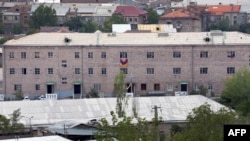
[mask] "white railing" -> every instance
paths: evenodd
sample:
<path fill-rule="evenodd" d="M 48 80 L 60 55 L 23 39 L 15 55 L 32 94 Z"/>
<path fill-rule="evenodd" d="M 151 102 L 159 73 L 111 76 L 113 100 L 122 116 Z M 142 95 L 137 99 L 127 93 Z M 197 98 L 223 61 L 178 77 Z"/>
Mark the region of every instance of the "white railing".
<path fill-rule="evenodd" d="M 46 100 L 57 100 L 58 98 L 57 93 L 50 93 L 52 94 L 48 94 L 44 95 L 46 96 Z"/>
<path fill-rule="evenodd" d="M 4 101 L 4 94 L 0 94 L 0 101 Z"/>
<path fill-rule="evenodd" d="M 186 96 L 187 94 L 187 92 L 185 91 L 175 91 L 175 96 Z"/>

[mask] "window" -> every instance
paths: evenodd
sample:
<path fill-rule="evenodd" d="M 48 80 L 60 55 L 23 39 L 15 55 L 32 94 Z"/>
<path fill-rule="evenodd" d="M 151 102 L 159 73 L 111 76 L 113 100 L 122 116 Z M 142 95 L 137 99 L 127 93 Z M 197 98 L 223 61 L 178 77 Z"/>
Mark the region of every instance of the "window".
<path fill-rule="evenodd" d="M 53 68 L 48 68 L 48 74 L 53 74 Z"/>
<path fill-rule="evenodd" d="M 167 91 L 173 91 L 173 85 L 171 84 L 167 84 Z"/>
<path fill-rule="evenodd" d="M 227 74 L 234 74 L 235 72 L 235 68 L 233 67 L 227 67 Z"/>
<path fill-rule="evenodd" d="M 39 52 L 35 52 L 35 58 L 40 58 L 39 54 L 41 54 Z"/>
<path fill-rule="evenodd" d="M 93 58 L 93 52 L 88 52 L 88 58 Z"/>
<path fill-rule="evenodd" d="M 41 85 L 37 84 L 36 83 L 35 88 L 36 91 L 40 90 L 40 86 Z"/>
<path fill-rule="evenodd" d="M 75 74 L 80 74 L 80 68 L 75 68 Z"/>
<path fill-rule="evenodd" d="M 21 52 L 21 58 L 26 58 L 26 52 Z"/>
<path fill-rule="evenodd" d="M 10 52 L 9 54 L 9 58 L 14 58 L 14 52 Z"/>
<path fill-rule="evenodd" d="M 62 84 L 67 84 L 67 77 L 62 77 Z"/>
<path fill-rule="evenodd" d="M 208 86 L 208 90 L 211 90 L 209 91 L 213 90 L 213 84 L 209 83 Z"/>
<path fill-rule="evenodd" d="M 102 52 L 101 54 L 101 58 L 104 58 L 105 60 L 106 56 L 106 52 Z"/>
<path fill-rule="evenodd" d="M 79 52 L 75 52 L 75 58 L 80 58 L 80 53 Z"/>
<path fill-rule="evenodd" d="M 147 74 L 154 74 L 154 68 L 147 68 Z"/>
<path fill-rule="evenodd" d="M 201 51 L 200 54 L 200 58 L 208 58 L 208 52 L 206 51 Z"/>
<path fill-rule="evenodd" d="M 174 51 L 173 54 L 173 58 L 181 58 L 181 52 L 179 51 Z"/>
<path fill-rule="evenodd" d="M 67 60 L 62 60 L 62 67 L 67 67 Z"/>
<path fill-rule="evenodd" d="M 10 74 L 15 74 L 15 68 L 10 68 Z"/>
<path fill-rule="evenodd" d="M 160 89 L 160 84 L 156 83 L 158 84 L 154 84 L 154 89 L 155 91 L 159 91 Z"/>
<path fill-rule="evenodd" d="M 48 52 L 48 58 L 53 58 L 53 52 Z"/>
<path fill-rule="evenodd" d="M 88 68 L 88 74 L 91 75 L 93 74 L 93 68 Z"/>
<path fill-rule="evenodd" d="M 199 91 L 199 84 L 197 83 L 194 84 L 194 89 L 195 91 Z"/>
<path fill-rule="evenodd" d="M 141 84 L 141 90 L 147 90 L 147 85 L 145 84 Z"/>
<path fill-rule="evenodd" d="M 234 58 L 235 56 L 235 51 L 228 51 L 227 53 L 227 57 L 230 58 Z"/>
<path fill-rule="evenodd" d="M 173 74 L 181 74 L 181 68 L 173 68 Z"/>
<path fill-rule="evenodd" d="M 147 58 L 154 58 L 154 52 L 147 52 Z"/>
<path fill-rule="evenodd" d="M 35 68 L 35 74 L 40 74 L 40 68 Z"/>
<path fill-rule="evenodd" d="M 22 68 L 22 74 L 25 75 L 27 74 L 26 68 Z"/>
<path fill-rule="evenodd" d="M 200 68 L 200 74 L 207 74 L 208 72 L 208 68 Z"/>
<path fill-rule="evenodd" d="M 102 68 L 101 71 L 102 74 L 106 74 L 106 68 Z"/>
<path fill-rule="evenodd" d="M 22 90 L 22 85 L 20 84 L 15 84 L 14 86 L 14 90 L 17 91 L 18 90 Z"/>
<path fill-rule="evenodd" d="M 94 88 L 96 91 L 100 91 L 101 89 L 101 84 L 99 82 L 98 84 L 94 84 Z"/>
<path fill-rule="evenodd" d="M 126 68 L 120 68 L 120 72 L 121 70 L 124 74 L 128 74 L 128 69 Z"/>
<path fill-rule="evenodd" d="M 120 52 L 120 58 L 127 58 L 127 52 Z"/>

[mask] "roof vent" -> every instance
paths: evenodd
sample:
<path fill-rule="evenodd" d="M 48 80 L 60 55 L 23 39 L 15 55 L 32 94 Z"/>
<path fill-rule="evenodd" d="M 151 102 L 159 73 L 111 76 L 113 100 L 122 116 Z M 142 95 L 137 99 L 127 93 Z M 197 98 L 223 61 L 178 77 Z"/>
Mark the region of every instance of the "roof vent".
<path fill-rule="evenodd" d="M 209 37 L 205 37 L 204 40 L 206 42 L 210 42 L 210 38 Z"/>
<path fill-rule="evenodd" d="M 223 36 L 223 32 L 220 30 L 211 30 L 210 33 L 211 36 Z"/>
<path fill-rule="evenodd" d="M 162 33 L 158 33 L 158 37 L 165 37 L 169 36 L 169 33 L 164 32 Z"/>
<path fill-rule="evenodd" d="M 72 40 L 66 37 L 64 39 L 65 44 L 66 43 L 72 42 L 70 41 Z"/>
<path fill-rule="evenodd" d="M 116 35 L 116 33 L 108 33 L 107 37 L 108 36 L 111 37 L 115 37 Z"/>

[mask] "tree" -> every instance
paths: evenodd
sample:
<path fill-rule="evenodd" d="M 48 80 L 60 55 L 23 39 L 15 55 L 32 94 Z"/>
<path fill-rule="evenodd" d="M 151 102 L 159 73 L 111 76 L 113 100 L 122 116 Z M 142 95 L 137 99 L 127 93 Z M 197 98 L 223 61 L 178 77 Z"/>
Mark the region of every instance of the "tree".
<path fill-rule="evenodd" d="M 21 114 L 20 109 L 17 109 L 16 111 L 15 109 L 11 115 L 10 119 L 9 119 L 2 115 L 0 115 L 0 133 L 3 134 L 8 134 L 22 132 L 24 129 L 24 125 L 21 123 L 19 123 L 20 117 L 21 119 Z"/>
<path fill-rule="evenodd" d="M 115 139 L 119 141 L 156 141 L 158 137 L 158 135 L 157 124 L 152 124 L 144 119 L 146 118 L 132 117 L 128 117 L 124 114 L 122 118 L 118 118 L 114 112 L 111 112 L 112 120 L 111 125 L 108 120 L 104 118 L 100 120 L 100 122 L 98 126 L 99 130 L 95 133 L 95 137 L 97 141 L 114 141 Z"/>
<path fill-rule="evenodd" d="M 71 20 L 70 20 L 64 24 L 69 27 L 69 30 L 77 32 L 81 31 L 80 30 L 83 26 L 82 21 L 81 23 L 81 18 L 77 16 L 78 17 L 72 17 Z"/>
<path fill-rule="evenodd" d="M 150 8 L 146 10 L 148 13 L 148 24 L 158 24 L 158 17 L 159 17 L 156 11 L 151 8 Z"/>
<path fill-rule="evenodd" d="M 1 22 L 0 24 L 0 34 L 4 34 L 4 29 L 5 31 L 4 26 Z"/>
<path fill-rule="evenodd" d="M 121 71 L 115 76 L 114 83 L 114 92 L 116 96 L 117 100 L 117 107 L 118 117 L 122 117 L 124 113 L 123 105 L 126 104 L 126 99 L 125 92 L 126 94 L 125 81 L 125 74 Z"/>
<path fill-rule="evenodd" d="M 110 19 L 105 20 L 104 25 L 104 32 L 112 32 L 112 24 L 126 24 L 127 23 L 122 16 L 117 14 L 113 14 Z"/>
<path fill-rule="evenodd" d="M 250 71 L 245 67 L 241 69 L 231 77 L 227 78 L 224 82 L 224 88 L 221 96 L 219 102 L 239 111 L 243 116 L 246 116 L 250 114 L 250 86 L 249 88 L 250 82 Z"/>
<path fill-rule="evenodd" d="M 98 91 L 96 91 L 93 87 L 87 95 L 88 98 L 99 98 L 99 94 Z"/>
<path fill-rule="evenodd" d="M 15 34 L 21 34 L 23 31 L 23 26 L 20 24 L 15 24 L 12 29 L 12 33 Z"/>
<path fill-rule="evenodd" d="M 239 30 L 241 32 L 250 34 L 250 23 L 246 23 L 248 24 L 244 24 L 240 25 Z"/>
<path fill-rule="evenodd" d="M 211 25 L 209 28 L 211 30 L 215 30 L 230 31 L 234 31 L 238 30 L 238 26 L 233 26 L 229 24 L 229 20 L 221 20 L 219 23 Z"/>
<path fill-rule="evenodd" d="M 15 99 L 18 100 L 22 100 L 24 98 L 23 95 L 22 90 L 17 90 L 16 92 L 15 90 L 14 96 L 15 94 Z"/>
<path fill-rule="evenodd" d="M 237 122 L 236 114 L 232 111 L 224 108 L 222 108 L 216 112 L 212 110 L 211 109 L 209 104 L 206 103 L 197 108 L 194 108 L 187 118 L 187 125 L 182 131 L 178 132 L 173 136 L 173 140 L 182 141 L 223 141 L 223 130 L 224 124 L 232 124 Z"/>
<path fill-rule="evenodd" d="M 20 123 L 19 124 L 20 117 L 21 119 L 21 114 L 20 109 L 16 109 L 18 110 L 14 110 L 12 114 L 10 119 L 11 123 L 11 131 L 14 132 L 20 132 L 24 130 L 24 125 Z"/>
<path fill-rule="evenodd" d="M 56 11 L 50 7 L 43 5 L 45 4 L 40 4 L 42 5 L 39 5 L 37 9 L 32 13 L 31 24 L 30 22 L 32 28 L 38 29 L 42 26 L 55 26 L 57 22 Z"/>
<path fill-rule="evenodd" d="M 100 28 L 99 27 L 95 22 L 88 20 L 90 21 L 88 21 L 84 23 L 82 28 L 81 31 L 82 32 L 89 33 L 93 33 Z"/>

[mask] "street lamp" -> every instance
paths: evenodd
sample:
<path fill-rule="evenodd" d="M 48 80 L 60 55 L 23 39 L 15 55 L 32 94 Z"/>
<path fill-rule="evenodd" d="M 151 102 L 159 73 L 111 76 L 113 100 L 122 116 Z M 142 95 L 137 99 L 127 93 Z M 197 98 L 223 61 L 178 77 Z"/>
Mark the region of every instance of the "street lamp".
<path fill-rule="evenodd" d="M 19 116 L 21 117 L 29 119 L 29 130 L 31 134 L 32 129 L 31 120 L 33 117 L 34 116 L 29 117 L 25 116 Z"/>

